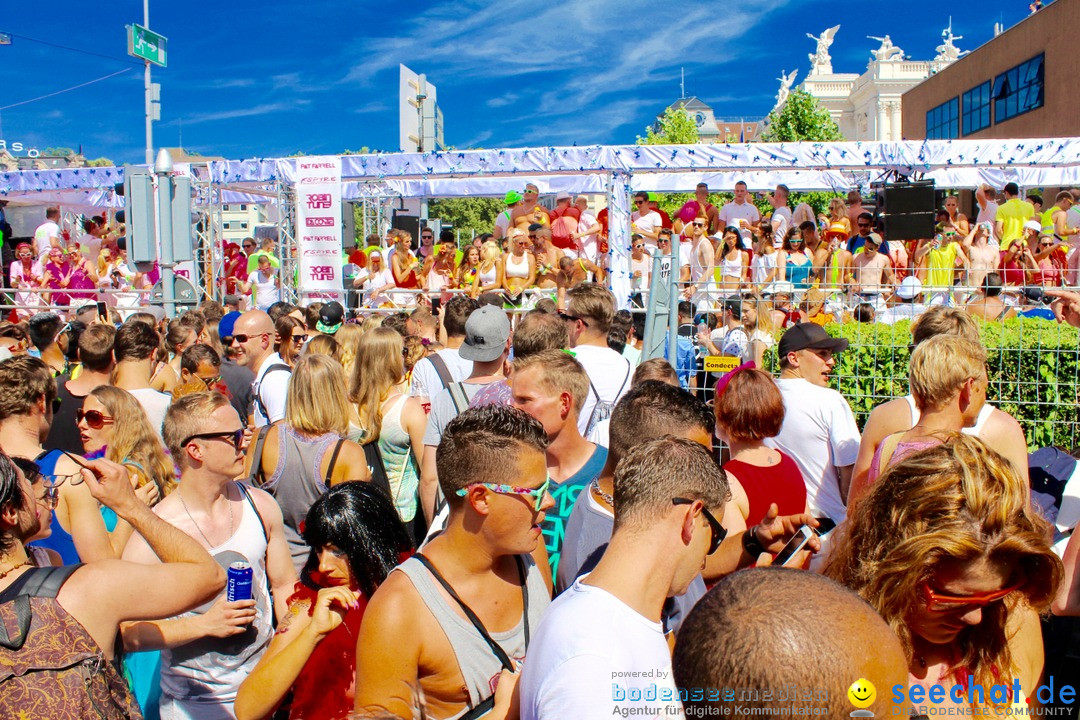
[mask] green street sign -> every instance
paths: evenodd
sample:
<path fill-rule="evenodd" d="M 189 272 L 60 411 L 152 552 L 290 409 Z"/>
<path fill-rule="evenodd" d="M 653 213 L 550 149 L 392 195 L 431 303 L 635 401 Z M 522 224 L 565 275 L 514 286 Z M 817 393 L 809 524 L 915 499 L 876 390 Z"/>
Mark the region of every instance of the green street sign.
<path fill-rule="evenodd" d="M 137 24 L 128 25 L 128 54 L 163 67 L 167 66 L 166 53 L 167 39 Z"/>

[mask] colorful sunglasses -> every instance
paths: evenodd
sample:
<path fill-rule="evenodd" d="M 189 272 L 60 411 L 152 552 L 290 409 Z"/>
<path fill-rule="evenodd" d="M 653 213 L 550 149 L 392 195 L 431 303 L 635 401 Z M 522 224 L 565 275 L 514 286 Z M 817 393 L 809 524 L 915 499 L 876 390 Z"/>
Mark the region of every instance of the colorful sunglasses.
<path fill-rule="evenodd" d="M 527 488 L 523 487 L 490 483 L 474 483 L 467 486 L 456 491 L 456 496 L 463 497 L 468 494 L 468 490 L 473 487 L 483 487 L 499 494 L 509 494 L 532 497 L 534 501 L 533 505 L 534 511 L 540 511 L 543 501 L 551 482 L 549 476 L 542 485 L 536 488 Z"/>
<path fill-rule="evenodd" d="M 963 608 L 981 608 L 1000 600 L 1022 587 L 1024 583 L 1020 582 L 997 591 L 961 596 L 953 596 L 937 592 L 930 588 L 928 581 L 923 581 L 920 585 L 920 589 L 926 602 L 927 609 L 932 612 L 951 612 Z"/>

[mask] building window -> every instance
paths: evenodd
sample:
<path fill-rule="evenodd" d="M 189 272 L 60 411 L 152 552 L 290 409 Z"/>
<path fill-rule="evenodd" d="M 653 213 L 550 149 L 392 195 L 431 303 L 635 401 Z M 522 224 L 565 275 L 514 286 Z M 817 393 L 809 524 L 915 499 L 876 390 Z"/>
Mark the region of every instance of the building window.
<path fill-rule="evenodd" d="M 990 109 L 991 105 L 991 84 L 989 80 L 962 94 L 962 101 L 963 106 L 962 131 L 965 136 L 989 127 L 991 123 Z"/>
<path fill-rule="evenodd" d="M 248 229 L 248 223 L 246 222 L 241 222 L 240 225 L 241 229 L 245 229 L 244 230 Z"/>
<path fill-rule="evenodd" d="M 247 205 L 245 204 L 241 204 L 240 207 L 240 211 L 247 211 Z"/>
<path fill-rule="evenodd" d="M 230 229 L 230 223 L 228 222 L 223 222 L 222 225 L 223 229 L 226 230 Z"/>
<path fill-rule="evenodd" d="M 229 212 L 230 211 L 230 207 L 228 204 L 224 204 L 222 209 L 224 213 L 225 212 Z"/>
<path fill-rule="evenodd" d="M 928 111 L 926 115 L 926 139 L 954 139 L 959 137 L 959 105 L 958 98 L 954 98 Z"/>
<path fill-rule="evenodd" d="M 1043 106 L 1044 102 L 1044 55 L 1040 55 L 997 76 L 994 82 L 993 93 L 995 122 L 1000 123 L 1011 118 Z"/>

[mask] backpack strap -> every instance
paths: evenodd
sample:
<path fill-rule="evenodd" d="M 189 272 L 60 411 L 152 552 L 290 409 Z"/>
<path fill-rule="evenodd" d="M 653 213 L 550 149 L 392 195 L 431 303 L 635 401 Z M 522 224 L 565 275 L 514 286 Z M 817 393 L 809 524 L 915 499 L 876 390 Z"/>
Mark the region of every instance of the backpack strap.
<path fill-rule="evenodd" d="M 254 393 L 254 399 L 257 404 L 260 411 L 264 417 L 266 417 L 269 423 L 270 417 L 264 402 L 261 396 L 262 386 L 265 381 L 266 377 L 272 373 L 282 371 L 287 371 L 291 373 L 291 367 L 283 363 L 275 363 L 268 368 L 259 382 L 259 390 Z"/>
<path fill-rule="evenodd" d="M 453 377 L 444 359 L 436 352 L 427 357 L 435 369 L 444 389 L 454 382 Z M 429 394 L 431 394 L 429 388 Z"/>
<path fill-rule="evenodd" d="M 31 597 L 55 598 L 63 585 L 72 574 L 83 565 L 79 564 L 66 566 L 29 569 L 0 595 L 0 601 L 10 601 L 13 596 L 16 617 L 17 633 L 15 637 L 10 636 L 5 625 L 0 622 L 0 647 L 14 651 L 21 649 L 27 638 L 32 618 L 32 610 L 30 602 Z"/>
<path fill-rule="evenodd" d="M 259 487 L 265 484 L 265 479 L 262 469 L 262 460 L 265 442 L 270 428 L 273 425 L 269 424 L 257 429 L 256 434 L 253 459 L 247 482 L 254 487 Z"/>
<path fill-rule="evenodd" d="M 447 386 L 454 405 L 459 415 L 467 409 L 468 409 L 469 401 L 466 393 L 463 387 L 463 383 L 455 382 Z"/>
<path fill-rule="evenodd" d="M 345 441 L 345 438 L 339 438 L 335 445 L 325 477 L 324 483 L 329 489 L 334 469 L 341 449 Z"/>

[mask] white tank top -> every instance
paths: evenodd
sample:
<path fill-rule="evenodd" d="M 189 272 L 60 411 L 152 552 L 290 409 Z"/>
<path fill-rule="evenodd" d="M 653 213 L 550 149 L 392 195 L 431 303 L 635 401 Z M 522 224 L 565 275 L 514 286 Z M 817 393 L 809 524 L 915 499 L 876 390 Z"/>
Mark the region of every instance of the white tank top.
<path fill-rule="evenodd" d="M 239 524 L 232 536 L 224 543 L 207 551 L 226 571 L 232 563 L 239 561 L 247 562 L 253 570 L 252 583 L 253 597 L 256 601 L 256 618 L 244 633 L 227 638 L 202 638 L 176 648 L 162 650 L 161 668 L 162 718 L 177 717 L 218 718 L 227 703 L 229 714 L 220 717 L 231 717 L 231 707 L 240 684 L 249 675 L 272 638 L 271 614 L 273 610 L 268 594 L 265 567 L 267 541 L 264 528 L 249 499 L 242 498 Z M 206 612 L 220 595 L 191 611 L 178 617 L 186 617 Z M 238 488 L 232 487 L 229 495 L 234 498 Z"/>
<path fill-rule="evenodd" d="M 995 407 L 991 404 L 987 402 L 980 411 L 975 424 L 971 427 L 966 427 L 962 429 L 962 433 L 974 437 L 979 437 Z M 913 395 L 909 394 L 903 397 L 907 401 L 912 419 L 911 422 L 912 427 L 919 422 L 921 414 L 916 405 Z"/>
<path fill-rule="evenodd" d="M 486 271 L 479 271 L 479 283 L 481 286 L 494 284 L 497 278 L 497 266 L 493 263 L 490 269 Z"/>
<path fill-rule="evenodd" d="M 741 278 L 742 274 L 742 258 L 741 255 L 730 261 L 725 258 L 722 258 L 720 267 L 721 273 L 721 277 L 728 277 Z"/>
<path fill-rule="evenodd" d="M 506 278 L 528 278 L 529 274 L 529 264 L 527 255 L 523 255 L 520 262 L 515 262 L 513 254 L 509 254 L 506 259 L 505 274 Z"/>

